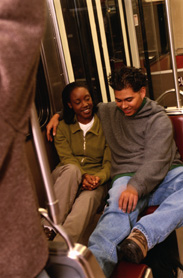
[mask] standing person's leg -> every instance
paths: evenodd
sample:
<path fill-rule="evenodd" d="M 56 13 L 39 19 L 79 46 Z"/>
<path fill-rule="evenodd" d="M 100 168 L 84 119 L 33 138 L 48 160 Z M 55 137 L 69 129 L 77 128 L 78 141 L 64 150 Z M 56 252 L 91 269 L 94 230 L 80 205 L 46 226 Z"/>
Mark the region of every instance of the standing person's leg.
<path fill-rule="evenodd" d="M 154 213 L 147 215 L 143 217 L 138 221 L 134 227 L 132 232 L 126 240 L 120 245 L 121 251 L 125 257 L 129 260 L 133 262 L 139 263 L 139 258 L 143 259 L 146 255 L 148 250 L 152 248 L 157 244 L 165 240 L 172 231 L 179 227 L 183 226 L 183 213 L 182 215 L 183 207 L 183 167 L 177 167 L 169 172 L 161 184 L 157 187 L 156 191 L 151 194 L 149 201 L 148 206 L 159 205 L 159 206 Z M 144 254 L 144 247 L 145 246 L 146 251 Z M 138 255 L 141 253 L 142 256 Z"/>
<path fill-rule="evenodd" d="M 71 211 L 67 217 L 63 225 L 63 226 L 66 231 L 72 238 L 74 242 L 79 242 L 79 239 L 81 239 L 86 230 L 86 229 L 93 219 L 95 214 L 97 213 L 97 211 L 107 194 L 107 185 L 101 185 L 96 189 L 91 191 L 87 190 L 84 190 L 80 192 L 73 205 Z"/>
<path fill-rule="evenodd" d="M 89 240 L 89 248 L 95 256 L 106 276 L 106 277 L 110 277 L 115 265 L 118 261 L 117 252 L 117 246 L 130 232 L 133 225 L 135 225 L 137 218 L 139 214 L 147 204 L 147 200 L 140 200 L 137 205 L 136 210 L 129 214 L 124 212 L 119 209 L 118 203 L 121 192 L 124 191 L 128 182 L 131 177 L 124 176 L 118 179 L 114 182 L 112 187 L 109 191 L 109 198 L 108 203 L 109 205 L 105 208 L 104 212 L 99 221 L 96 228 L 92 234 Z"/>
<path fill-rule="evenodd" d="M 75 165 L 71 164 L 66 164 L 68 165 L 61 166 L 56 168 L 52 173 L 53 178 L 54 182 L 54 188 L 56 196 L 59 202 L 60 214 L 60 222 L 63 223 L 71 209 L 76 197 L 78 190 L 80 182 L 81 184 L 82 177 L 80 169 Z"/>

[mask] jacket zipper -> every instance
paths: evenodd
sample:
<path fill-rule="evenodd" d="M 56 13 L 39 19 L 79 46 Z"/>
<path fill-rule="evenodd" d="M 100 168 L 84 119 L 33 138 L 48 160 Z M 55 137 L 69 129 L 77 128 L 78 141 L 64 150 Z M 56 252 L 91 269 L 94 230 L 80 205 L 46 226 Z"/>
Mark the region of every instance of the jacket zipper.
<path fill-rule="evenodd" d="M 83 146 L 84 154 L 85 156 L 86 144 L 86 140 L 84 136 L 83 137 Z M 82 158 L 81 162 L 82 164 L 85 158 Z"/>

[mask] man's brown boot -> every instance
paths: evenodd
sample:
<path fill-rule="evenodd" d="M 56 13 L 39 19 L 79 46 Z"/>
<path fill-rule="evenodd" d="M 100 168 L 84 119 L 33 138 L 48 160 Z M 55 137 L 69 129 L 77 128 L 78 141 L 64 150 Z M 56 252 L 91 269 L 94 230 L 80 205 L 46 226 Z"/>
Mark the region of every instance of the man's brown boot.
<path fill-rule="evenodd" d="M 123 260 L 123 258 L 131 262 L 139 264 L 137 263 L 139 263 L 146 257 L 148 249 L 147 242 L 146 238 L 142 232 L 137 229 L 134 229 L 126 239 L 120 244 L 119 245 L 119 250 L 120 248 L 118 259 L 119 257 L 119 261 L 121 257 Z"/>

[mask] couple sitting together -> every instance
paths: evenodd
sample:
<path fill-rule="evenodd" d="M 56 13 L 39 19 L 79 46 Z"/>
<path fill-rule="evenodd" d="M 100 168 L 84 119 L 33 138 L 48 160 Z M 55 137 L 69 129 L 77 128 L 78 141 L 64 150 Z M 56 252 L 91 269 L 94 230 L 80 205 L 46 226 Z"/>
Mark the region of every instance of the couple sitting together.
<path fill-rule="evenodd" d="M 52 141 L 50 133 L 53 128 L 54 142 L 61 162 L 52 173 L 56 195 L 59 201 L 61 215 L 60 220 L 67 233 L 72 237 L 75 242 L 79 242 L 108 193 L 108 199 L 103 213 L 95 229 L 89 239 L 88 246 L 103 270 L 106 277 L 110 277 L 117 262 L 123 258 L 135 263 L 138 263 L 146 257 L 148 251 L 157 244 L 165 240 L 173 230 L 183 225 L 183 165 L 174 140 L 172 124 L 163 107 L 146 97 L 146 78 L 140 69 L 125 66 L 117 71 L 113 71 L 109 77 L 109 84 L 114 90 L 115 102 L 105 103 L 100 103 L 95 107 L 90 93 L 86 85 L 82 83 L 74 82 L 67 85 L 62 93 L 63 109 L 63 120 L 59 122 L 59 114 L 55 114 L 47 126 L 47 138 Z M 145 208 L 154 205 L 160 205 L 154 213 L 145 216 L 138 220 L 138 216 Z M 59 240 L 58 234 L 54 240 Z"/>

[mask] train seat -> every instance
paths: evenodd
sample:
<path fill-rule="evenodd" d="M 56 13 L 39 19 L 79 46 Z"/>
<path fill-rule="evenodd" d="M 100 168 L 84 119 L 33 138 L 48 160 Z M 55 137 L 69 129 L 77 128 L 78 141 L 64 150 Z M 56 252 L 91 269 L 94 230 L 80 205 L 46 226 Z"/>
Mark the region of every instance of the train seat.
<path fill-rule="evenodd" d="M 174 138 L 180 154 L 183 161 L 183 115 L 171 115 L 169 116 L 172 122 L 174 129 Z"/>
<path fill-rule="evenodd" d="M 150 272 L 148 266 L 145 264 L 134 264 L 126 261 L 122 261 L 116 268 L 113 273 L 112 278 L 140 278 L 145 277 L 149 278 L 153 277 L 151 276 L 148 277 L 148 272 Z"/>
<path fill-rule="evenodd" d="M 122 261 L 118 263 L 111 277 L 112 278 L 123 278 L 121 277 L 130 278 L 135 278 L 152 277 L 151 275 L 156 278 L 160 278 L 165 277 L 166 269 L 159 268 L 159 259 L 165 257 L 164 262 L 161 261 L 165 268 L 170 266 L 165 264 L 166 258 L 170 258 L 175 261 L 180 259 L 179 258 L 177 240 L 175 231 L 174 230 L 164 242 L 157 245 L 151 250 L 149 251 L 147 256 L 141 264 L 134 264 L 126 261 Z M 183 115 L 169 115 L 172 122 L 174 130 L 174 138 L 180 154 L 183 161 Z M 154 212 L 157 208 L 157 206 L 152 206 L 145 209 L 141 216 L 149 214 Z M 152 269 L 152 273 L 148 272 L 150 267 Z M 176 276 L 171 276 L 174 277 Z"/>
<path fill-rule="evenodd" d="M 168 254 L 173 252 L 176 257 L 178 257 L 178 251 L 176 235 L 174 231 L 164 242 L 159 244 L 152 249 L 148 253 L 147 259 L 142 263 L 138 265 L 134 264 L 124 261 L 120 262 L 116 267 L 111 277 L 112 278 L 123 278 L 121 277 L 130 278 L 140 278 L 145 277 L 149 278 L 152 277 L 149 271 L 149 267 L 152 268 L 153 272 L 154 277 L 158 278 L 167 277 L 160 274 L 162 276 L 155 276 L 154 273 L 159 271 L 156 258 L 159 252 L 158 258 L 163 256 L 165 252 Z M 183 115 L 176 115 L 174 116 L 170 116 L 170 118 L 174 127 L 174 137 L 178 148 L 182 158 L 183 158 Z M 54 148 L 54 144 L 47 141 L 45 131 L 43 136 L 45 143 L 46 149 L 48 156 L 51 170 L 53 170 L 58 162 L 58 157 Z M 37 179 L 35 179 L 36 188 L 37 192 L 37 196 L 39 196 L 39 203 L 42 208 L 45 204 L 44 186 L 40 186 L 41 181 L 37 182 Z M 34 168 L 33 170 L 40 168 L 35 166 L 35 161 L 32 162 L 32 153 L 35 152 L 31 149 L 28 153 L 28 158 L 31 158 L 30 163 L 30 168 Z M 144 214 L 151 213 L 158 207 L 148 207 L 144 212 Z M 36 178 L 41 175 L 35 174 Z"/>

